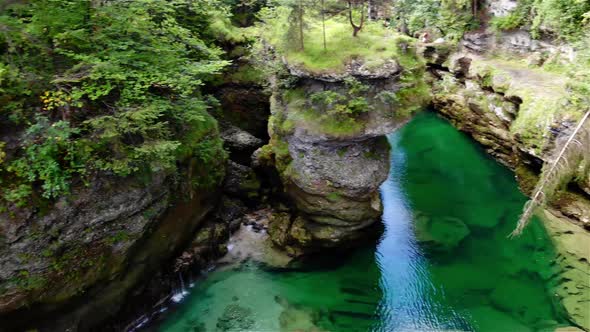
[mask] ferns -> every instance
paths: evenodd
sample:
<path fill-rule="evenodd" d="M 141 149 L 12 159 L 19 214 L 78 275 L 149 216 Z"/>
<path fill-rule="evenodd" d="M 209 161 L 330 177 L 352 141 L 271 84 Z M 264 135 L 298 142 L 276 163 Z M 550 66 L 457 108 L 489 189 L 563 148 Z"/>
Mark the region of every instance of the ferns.
<path fill-rule="evenodd" d="M 590 111 L 587 111 L 565 143 L 561 146 L 558 142 L 554 150 L 558 153 L 551 163 L 545 163 L 542 170 L 540 179 L 537 184 L 530 199 L 525 205 L 522 213 L 515 229 L 510 235 L 510 237 L 519 236 L 528 224 L 536 209 L 545 205 L 556 190 L 574 177 L 576 173 L 587 174 L 590 169 L 590 127 L 587 120 L 590 115 Z"/>

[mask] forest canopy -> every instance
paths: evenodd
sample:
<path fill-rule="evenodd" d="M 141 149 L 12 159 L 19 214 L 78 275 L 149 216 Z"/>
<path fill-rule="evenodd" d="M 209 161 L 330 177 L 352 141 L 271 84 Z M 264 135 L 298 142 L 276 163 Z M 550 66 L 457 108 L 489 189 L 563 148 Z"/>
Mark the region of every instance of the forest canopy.
<path fill-rule="evenodd" d="M 312 71 L 339 71 L 347 60 L 361 58 L 370 66 L 378 66 L 391 58 L 404 59 L 399 53 L 412 38 L 425 32 L 449 42 L 457 42 L 466 32 L 486 22 L 481 1 L 471 0 L 144 0 L 125 1 L 105 0 L 7 0 L 0 4 L 0 167 L 0 207 L 24 205 L 31 199 L 53 199 L 69 192 L 73 182 L 88 183 L 99 172 L 121 176 L 175 169 L 179 161 L 192 155 L 206 165 L 223 153 L 218 136 L 216 122 L 207 112 L 219 104 L 202 89 L 228 66 L 232 45 L 241 44 L 247 49 L 251 40 L 264 41 L 290 62 L 300 64 Z M 504 17 L 492 18 L 489 24 L 496 30 L 529 29 L 535 38 L 549 37 L 574 43 L 582 50 L 574 75 L 584 78 L 588 77 L 587 54 L 584 50 L 590 19 L 590 2 L 585 0 L 519 0 L 516 9 Z M 571 90 L 588 91 L 587 80 L 581 79 Z M 218 168 L 212 167 L 212 178 L 221 176 Z"/>
<path fill-rule="evenodd" d="M 229 9 L 219 0 L 171 0 L 103 1 L 39 0 L 35 1 L 13 1 L 4 4 L 0 16 L 0 125 L 9 130 L 0 137 L 5 142 L 0 147 L 0 194 L 7 202 L 22 205 L 36 192 L 47 200 L 68 192 L 72 180 L 86 181 L 99 171 L 125 176 L 145 169 L 152 171 L 174 168 L 180 154 L 193 153 L 205 163 L 218 149 L 218 142 L 206 139 L 216 128 L 215 122 L 205 111 L 216 102 L 201 92 L 202 84 L 227 65 L 217 44 L 225 39 L 237 38 L 230 21 Z"/>

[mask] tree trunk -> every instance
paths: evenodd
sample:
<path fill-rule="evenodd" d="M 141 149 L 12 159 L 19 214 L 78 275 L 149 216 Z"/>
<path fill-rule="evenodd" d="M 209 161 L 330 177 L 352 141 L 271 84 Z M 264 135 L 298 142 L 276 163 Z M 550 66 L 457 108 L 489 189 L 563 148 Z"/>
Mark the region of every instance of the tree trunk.
<path fill-rule="evenodd" d="M 323 43 L 324 51 L 327 51 L 326 31 L 325 20 L 325 0 L 321 0 L 321 7 L 322 13 L 321 11 L 322 16 L 322 20 L 323 38 Z"/>
<path fill-rule="evenodd" d="M 303 0 L 299 0 L 298 22 L 299 29 L 299 33 L 300 51 L 304 51 L 304 24 L 303 20 L 304 12 L 302 1 Z"/>
<path fill-rule="evenodd" d="M 353 37 L 357 37 L 359 32 L 361 31 L 364 25 L 365 21 L 365 7 L 364 9 L 365 2 L 363 1 L 362 3 L 360 13 L 361 11 L 361 17 L 359 25 L 355 25 L 353 18 L 353 8 L 352 1 L 350 0 L 348 1 L 349 13 L 349 21 L 353 29 Z"/>
<path fill-rule="evenodd" d="M 360 32 L 361 28 L 355 26 L 354 28 L 353 26 L 353 37 L 357 37 L 359 32 Z"/>

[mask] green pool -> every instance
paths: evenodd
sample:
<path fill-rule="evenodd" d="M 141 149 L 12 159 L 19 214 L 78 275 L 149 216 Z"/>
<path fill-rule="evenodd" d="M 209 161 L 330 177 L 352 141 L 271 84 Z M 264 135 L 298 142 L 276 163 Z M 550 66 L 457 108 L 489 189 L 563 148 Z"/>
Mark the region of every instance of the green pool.
<path fill-rule="evenodd" d="M 518 190 L 512 173 L 488 157 L 473 143 L 443 120 L 426 111 L 389 138 L 392 146 L 392 164 L 390 178 L 382 186 L 385 232 L 377 244 L 358 250 L 350 257 L 326 257 L 299 271 L 269 269 L 254 263 L 247 263 L 232 269 L 212 272 L 204 279 L 196 282 L 189 295 L 176 308 L 170 308 L 162 321 L 148 329 L 167 332 L 194 331 L 507 331 L 553 331 L 556 326 L 567 324 L 553 300 L 548 280 L 554 272 L 552 247 L 542 226 L 535 221 L 521 238 L 513 240 L 507 238 L 526 198 Z"/>

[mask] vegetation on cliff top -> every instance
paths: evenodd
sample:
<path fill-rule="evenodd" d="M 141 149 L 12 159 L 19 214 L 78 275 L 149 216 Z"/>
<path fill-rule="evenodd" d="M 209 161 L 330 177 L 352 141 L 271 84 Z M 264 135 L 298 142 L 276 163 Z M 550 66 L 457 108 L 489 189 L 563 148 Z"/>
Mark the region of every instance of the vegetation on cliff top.
<path fill-rule="evenodd" d="M 228 64 L 221 58 L 222 50 L 215 45 L 220 41 L 229 41 L 240 38 L 230 23 L 228 12 L 221 1 L 213 0 L 202 1 L 186 0 L 160 1 L 153 0 L 125 1 L 91 1 L 43 0 L 33 2 L 15 1 L 2 5 L 0 16 L 0 124 L 4 128 L 0 167 L 1 205 L 23 205 L 32 197 L 55 198 L 68 192 L 73 181 L 88 181 L 97 171 L 125 176 L 141 171 L 157 171 L 175 168 L 177 159 L 192 154 L 204 164 L 223 157 L 215 123 L 206 111 L 215 104 L 214 100 L 200 92 L 202 84 Z M 211 177 L 218 167 L 213 167 Z"/>
<path fill-rule="evenodd" d="M 279 3 L 275 6 L 264 8 L 259 15 L 261 21 L 254 30 L 253 34 L 260 36 L 264 41 L 272 46 L 289 64 L 301 67 L 313 73 L 342 73 L 352 60 L 359 60 L 369 69 L 379 68 L 392 59 L 405 60 L 411 61 L 404 52 L 405 47 L 412 42 L 411 38 L 404 36 L 392 28 L 384 21 L 363 21 L 362 29 L 358 30 L 351 25 L 347 9 L 336 6 L 325 10 L 326 14 L 322 16 L 321 6 L 309 6 L 304 8 L 303 18 L 293 18 L 293 12 L 298 13 L 299 8 Z M 355 13 L 356 20 L 366 14 Z M 294 34 L 293 29 L 301 30 Z"/>
<path fill-rule="evenodd" d="M 498 30 L 511 30 L 526 26 L 530 27 L 530 30 L 534 38 L 539 38 L 545 35 L 553 35 L 562 39 L 570 41 L 574 41 L 579 40 L 586 36 L 584 26 L 590 15 L 590 2 L 581 0 L 519 0 L 516 8 L 506 15 L 492 18 L 490 25 Z"/>

